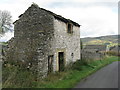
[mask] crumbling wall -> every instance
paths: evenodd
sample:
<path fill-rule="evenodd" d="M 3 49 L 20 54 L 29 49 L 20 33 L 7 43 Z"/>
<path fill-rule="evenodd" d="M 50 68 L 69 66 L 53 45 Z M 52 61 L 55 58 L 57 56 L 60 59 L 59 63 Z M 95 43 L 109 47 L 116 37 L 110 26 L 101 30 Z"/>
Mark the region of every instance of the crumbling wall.
<path fill-rule="evenodd" d="M 43 10 L 42 10 L 37 6 L 33 5 L 27 9 L 24 14 L 20 16 L 19 21 L 18 19 L 15 23 L 14 30 L 15 30 L 14 35 L 14 41 L 8 45 L 10 45 L 10 46 L 7 52 L 7 60 L 9 61 L 13 61 L 17 63 L 18 64 L 19 62 L 21 66 L 24 67 L 34 72 L 35 73 L 39 73 L 38 76 L 39 77 L 45 77 L 47 75 L 48 65 L 48 54 L 52 51 L 50 51 L 52 38 L 53 36 L 53 16 L 49 15 L 48 13 Z"/>
<path fill-rule="evenodd" d="M 1 45 L 3 44 L 0 45 L 2 47 L 0 48 L 1 52 L 0 55 L 2 56 L 2 60 L 4 63 L 5 60 L 6 52 L 8 48 L 8 46 L 6 45 Z"/>

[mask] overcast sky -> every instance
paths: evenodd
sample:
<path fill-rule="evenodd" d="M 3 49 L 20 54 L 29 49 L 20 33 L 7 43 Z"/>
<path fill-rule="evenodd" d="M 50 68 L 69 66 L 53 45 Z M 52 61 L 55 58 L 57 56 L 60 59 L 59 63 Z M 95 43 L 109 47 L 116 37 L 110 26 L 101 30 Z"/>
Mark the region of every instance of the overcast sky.
<path fill-rule="evenodd" d="M 39 7 L 44 8 L 64 17 L 72 20 L 80 24 L 81 25 L 80 31 L 81 37 L 92 37 L 108 35 L 113 35 L 118 34 L 118 1 L 120 0 L 0 0 L 0 10 L 6 10 L 10 11 L 12 16 L 13 22 L 18 19 L 18 16 L 24 12 L 33 2 L 39 5 Z M 10 39 L 13 35 L 10 32 L 6 34 L 0 41 L 2 41 Z"/>

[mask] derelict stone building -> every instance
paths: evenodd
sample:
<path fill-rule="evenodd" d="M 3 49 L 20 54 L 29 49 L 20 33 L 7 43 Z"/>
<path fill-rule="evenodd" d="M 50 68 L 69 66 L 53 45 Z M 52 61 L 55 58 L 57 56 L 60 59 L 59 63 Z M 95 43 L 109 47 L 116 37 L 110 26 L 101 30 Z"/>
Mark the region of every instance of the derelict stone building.
<path fill-rule="evenodd" d="M 28 68 L 39 73 L 40 76 L 46 76 L 48 72 L 55 71 L 62 71 L 66 65 L 79 59 L 80 59 L 81 55 L 80 57 L 80 25 L 72 20 L 66 19 L 63 17 L 54 13 L 39 7 L 35 4 L 33 4 L 24 12 L 25 13 L 20 15 L 18 20 L 14 22 L 14 36 L 13 40 L 10 41 L 8 47 L 9 47 L 7 53 L 7 60 L 14 60 L 15 62 L 19 62 L 26 66 Z"/>
<path fill-rule="evenodd" d="M 107 45 L 86 45 L 84 49 L 85 49 L 93 51 L 95 50 L 101 52 L 101 53 L 105 53 L 107 50 Z"/>
<path fill-rule="evenodd" d="M 85 60 L 85 59 L 88 60 L 98 60 L 102 59 L 105 55 L 107 50 L 107 45 L 86 45 L 81 51 L 81 58 Z"/>

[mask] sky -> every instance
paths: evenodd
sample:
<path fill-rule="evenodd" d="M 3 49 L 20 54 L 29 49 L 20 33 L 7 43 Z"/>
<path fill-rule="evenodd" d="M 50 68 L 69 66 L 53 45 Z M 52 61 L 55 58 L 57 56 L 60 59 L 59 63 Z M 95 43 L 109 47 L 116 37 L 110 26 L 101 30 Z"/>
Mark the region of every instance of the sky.
<path fill-rule="evenodd" d="M 70 19 L 80 24 L 81 25 L 80 30 L 80 36 L 81 38 L 86 37 L 95 37 L 107 35 L 114 35 L 118 34 L 118 1 L 120 0 L 0 0 L 0 10 L 7 10 L 11 12 L 13 22 L 18 19 L 18 16 L 22 14 L 33 2 L 37 4 L 39 7 L 44 8 L 51 11 L 68 19 Z M 14 33 L 9 32 L 5 34 L 4 37 L 1 38 L 0 41 L 6 41 L 10 39 L 10 38 L 14 36 Z"/>

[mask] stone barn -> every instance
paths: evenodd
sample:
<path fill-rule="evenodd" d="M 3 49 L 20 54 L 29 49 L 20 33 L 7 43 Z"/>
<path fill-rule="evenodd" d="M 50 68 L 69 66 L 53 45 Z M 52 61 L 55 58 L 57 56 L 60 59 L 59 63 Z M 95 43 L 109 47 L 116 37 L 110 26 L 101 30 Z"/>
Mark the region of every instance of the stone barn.
<path fill-rule="evenodd" d="M 107 45 L 86 45 L 81 51 L 81 55 L 82 59 L 89 60 L 99 60 L 103 58 L 106 54 L 107 49 Z"/>
<path fill-rule="evenodd" d="M 98 52 L 105 53 L 107 50 L 107 45 L 86 45 L 84 49 L 88 49 L 92 51 L 93 50 L 97 50 Z"/>
<path fill-rule="evenodd" d="M 7 53 L 6 60 L 18 62 L 30 70 L 34 70 L 33 71 L 38 73 L 39 77 L 44 77 L 50 72 L 59 71 L 63 71 L 65 66 L 69 64 L 70 62 L 74 62 L 79 59 L 81 58 L 80 53 L 80 25 L 77 23 L 69 19 L 67 19 L 50 11 L 44 9 L 35 4 L 32 4 L 24 13 L 19 16 L 19 19 L 14 22 L 14 37 L 8 44 L 8 48 Z"/>

